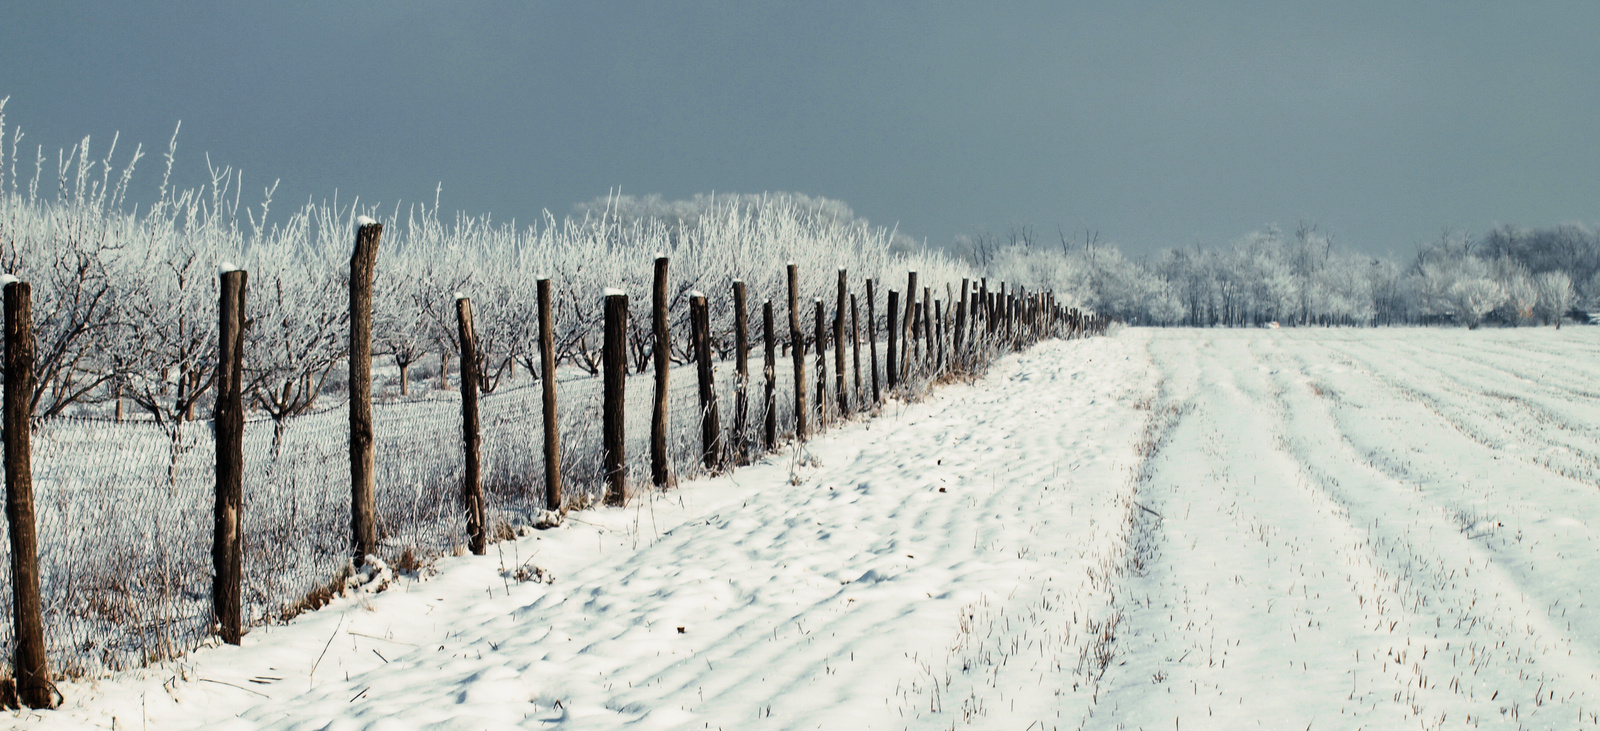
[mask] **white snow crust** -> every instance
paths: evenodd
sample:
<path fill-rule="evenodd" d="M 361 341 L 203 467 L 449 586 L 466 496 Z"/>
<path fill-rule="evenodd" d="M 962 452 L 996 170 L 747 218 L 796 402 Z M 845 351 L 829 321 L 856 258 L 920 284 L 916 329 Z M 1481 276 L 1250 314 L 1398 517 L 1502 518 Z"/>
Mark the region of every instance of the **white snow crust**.
<path fill-rule="evenodd" d="M 603 295 L 607 297 L 613 296 L 626 295 L 625 291 L 621 289 L 608 287 L 603 289 Z"/>
<path fill-rule="evenodd" d="M 377 223 L 374 219 L 365 215 L 357 216 L 356 222 L 358 227 L 370 225 Z"/>

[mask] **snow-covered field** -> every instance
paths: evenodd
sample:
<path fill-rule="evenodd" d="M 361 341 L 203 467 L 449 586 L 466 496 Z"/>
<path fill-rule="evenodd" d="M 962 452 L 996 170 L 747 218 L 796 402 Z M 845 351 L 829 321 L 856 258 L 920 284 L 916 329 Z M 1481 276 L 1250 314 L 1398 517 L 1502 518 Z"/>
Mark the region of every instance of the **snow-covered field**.
<path fill-rule="evenodd" d="M 575 512 L 565 526 L 500 544 L 485 557 L 443 558 L 429 579 L 394 578 L 383 592 L 359 592 L 286 625 L 255 630 L 241 647 L 208 648 L 159 669 L 64 686 L 63 710 L 14 715 L 18 728 L 950 728 L 1570 728 L 1600 723 L 1600 615 L 1582 594 L 1600 575 L 1600 328 L 1516 330 L 1123 330 L 1110 337 L 1048 343 L 1001 361 L 982 382 L 945 387 L 924 403 L 890 405 L 881 419 L 843 426 L 750 468 L 639 499 L 628 508 Z"/>

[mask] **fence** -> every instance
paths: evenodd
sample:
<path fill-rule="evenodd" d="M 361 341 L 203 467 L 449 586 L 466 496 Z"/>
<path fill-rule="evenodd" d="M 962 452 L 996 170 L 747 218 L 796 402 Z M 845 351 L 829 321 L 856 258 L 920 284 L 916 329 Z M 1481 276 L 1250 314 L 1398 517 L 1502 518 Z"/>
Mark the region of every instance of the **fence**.
<path fill-rule="evenodd" d="M 491 541 L 545 518 L 546 508 L 590 505 L 606 497 L 608 447 L 601 432 L 608 403 L 620 413 L 623 472 L 635 487 L 661 481 L 655 462 L 663 455 L 672 476 L 719 470 L 807 432 L 850 412 L 873 410 L 882 396 L 918 390 L 945 376 L 977 372 L 996 355 L 1048 337 L 1071 337 L 1101 331 L 1106 322 L 1056 305 L 1048 294 L 991 293 L 984 282 L 970 295 L 964 281 L 959 302 L 933 301 L 911 275 L 903 307 L 892 289 L 885 313 L 876 306 L 884 283 L 867 281 L 864 293 L 849 292 L 843 271 L 830 313 L 824 303 L 763 303 L 751 330 L 735 332 L 750 375 L 742 400 L 737 360 L 713 368 L 703 297 L 695 295 L 698 363 L 653 362 L 668 371 L 662 439 L 652 439 L 660 372 L 627 374 L 621 381 L 626 400 L 601 377 L 570 377 L 576 370 L 554 372 L 562 504 L 553 507 L 547 494 L 543 381 L 483 395 L 476 400 L 483 528 Z M 213 595 L 218 565 L 207 552 L 219 531 L 219 438 L 227 434 L 209 422 L 152 423 L 57 417 L 33 422 L 33 436 L 6 429 L 8 489 L 21 469 L 31 478 L 32 518 L 23 526 L 13 508 L 22 491 L 9 490 L 0 577 L 14 592 L 0 592 L 0 609 L 21 621 L 0 623 L 0 644 L 16 662 L 6 682 L 29 706 L 51 705 L 48 678 L 90 675 L 153 663 L 190 651 L 216 632 L 232 642 Z M 242 430 L 242 507 L 236 520 L 243 551 L 237 611 L 242 628 L 281 621 L 328 600 L 362 556 L 353 553 L 351 412 L 337 408 L 281 421 L 245 419 Z M 464 550 L 469 542 L 462 392 L 370 405 L 376 555 L 392 564 L 408 553 L 415 561 Z M 28 558 L 27 534 L 36 535 L 37 608 L 30 610 L 25 571 L 13 572 L 13 557 Z M 11 347 L 24 336 L 7 326 L 7 406 L 11 403 Z M 44 657 L 38 654 L 16 627 L 40 626 Z M 774 315 L 788 306 L 794 333 L 775 331 Z M 31 458 L 31 470 L 10 454 L 16 437 Z M 7 284 L 7 302 L 27 284 Z"/>

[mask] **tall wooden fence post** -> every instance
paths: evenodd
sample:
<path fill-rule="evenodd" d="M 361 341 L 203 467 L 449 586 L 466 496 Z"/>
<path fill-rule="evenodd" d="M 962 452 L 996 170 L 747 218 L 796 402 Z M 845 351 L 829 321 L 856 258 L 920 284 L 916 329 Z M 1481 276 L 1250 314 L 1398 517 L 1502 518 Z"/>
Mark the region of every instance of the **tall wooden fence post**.
<path fill-rule="evenodd" d="M 795 438 L 800 441 L 805 441 L 807 437 L 806 392 L 804 354 L 805 356 L 804 338 L 800 324 L 800 316 L 798 308 L 798 279 L 797 266 L 790 262 L 787 266 L 787 278 L 791 348 L 793 363 L 795 399 Z"/>
<path fill-rule="evenodd" d="M 747 464 L 749 455 L 748 442 L 748 391 L 749 373 L 748 364 L 749 358 L 748 317 L 745 284 L 741 281 L 736 281 L 732 283 L 735 307 L 735 344 L 736 372 L 733 438 L 734 456 L 738 464 Z"/>
<path fill-rule="evenodd" d="M 870 358 L 872 397 L 874 405 L 881 403 L 881 393 L 880 389 L 876 323 L 875 316 L 875 281 L 869 278 L 866 282 L 867 304 L 867 311 L 868 343 Z"/>
<path fill-rule="evenodd" d="M 833 334 L 836 397 L 838 404 L 838 416 L 842 418 L 848 416 L 850 412 L 845 355 L 844 338 L 847 286 L 847 270 L 842 267 L 838 270 L 837 291 L 833 322 Z"/>
<path fill-rule="evenodd" d="M 775 365 L 776 357 L 773 307 L 770 299 L 763 302 L 763 328 L 764 362 L 763 369 L 765 384 L 763 399 L 763 442 L 766 450 L 771 451 L 776 448 L 776 402 Z"/>
<path fill-rule="evenodd" d="M 559 440 L 557 413 L 555 360 L 551 284 L 547 277 L 536 281 L 540 335 L 541 379 L 542 383 L 546 510 L 559 512 L 564 509 L 561 484 Z"/>
<path fill-rule="evenodd" d="M 959 370 L 964 370 L 966 365 L 965 358 L 965 343 L 964 338 L 968 305 L 969 279 L 963 278 L 960 290 L 960 297 L 956 305 L 951 352 L 952 367 Z"/>
<path fill-rule="evenodd" d="M 213 419 L 215 446 L 215 492 L 212 558 L 214 571 L 212 592 L 213 614 L 217 629 L 225 643 L 238 645 L 242 636 L 242 540 L 241 531 L 244 414 L 242 392 L 242 355 L 247 272 L 231 269 L 220 274 L 219 321 L 217 352 L 216 395 Z"/>
<path fill-rule="evenodd" d="M 711 471 L 719 471 L 721 464 L 721 440 L 720 423 L 710 342 L 709 309 L 704 293 L 693 292 L 690 299 L 691 335 L 697 367 L 702 445 L 701 459 L 704 466 Z"/>
<path fill-rule="evenodd" d="M 13 673 L 20 702 L 32 708 L 50 708 L 56 705 L 56 691 L 51 682 L 43 630 L 35 511 L 31 476 L 31 401 L 35 383 L 33 374 L 35 350 L 32 328 L 30 285 L 8 277 L 4 289 L 5 321 L 5 373 L 3 403 L 3 435 L 5 455 L 6 507 L 10 539 L 13 600 Z"/>
<path fill-rule="evenodd" d="M 604 303 L 604 338 L 602 352 L 602 362 L 604 374 L 603 437 L 603 462 L 606 486 L 605 502 L 609 505 L 620 506 L 625 504 L 627 497 L 627 469 L 625 459 L 624 426 L 625 421 L 626 345 L 628 306 L 628 296 L 619 290 L 606 289 Z"/>
<path fill-rule="evenodd" d="M 917 272 L 908 272 L 908 285 L 904 296 L 903 309 L 904 314 L 902 322 L 904 331 L 900 338 L 900 377 L 902 381 L 906 380 L 911 374 L 910 366 L 912 361 L 912 342 L 916 337 L 917 333 L 914 315 L 917 302 Z"/>
<path fill-rule="evenodd" d="M 458 295 L 455 302 L 458 325 L 458 336 L 460 348 L 460 382 L 464 455 L 464 467 L 461 498 L 466 517 L 469 550 L 475 555 L 484 555 L 487 543 L 486 514 L 481 482 L 480 425 L 478 404 L 479 372 L 476 349 L 476 339 L 471 299 Z"/>
<path fill-rule="evenodd" d="M 350 326 L 349 369 L 349 402 L 350 414 L 349 445 L 352 494 L 351 519 L 353 558 L 357 565 L 363 564 L 366 556 L 376 554 L 378 550 L 374 485 L 375 481 L 374 442 L 371 400 L 372 283 L 378 248 L 383 228 L 381 224 L 364 219 L 357 231 L 355 245 L 350 264 L 349 290 Z"/>
<path fill-rule="evenodd" d="M 887 344 L 886 349 L 886 366 L 887 388 L 892 391 L 897 385 L 899 377 L 899 371 L 897 363 L 897 338 L 902 334 L 901 329 L 895 325 L 898 311 L 899 297 L 898 293 L 892 289 L 887 292 L 886 327 Z"/>
<path fill-rule="evenodd" d="M 670 481 L 667 449 L 667 416 L 670 361 L 670 333 L 668 317 L 668 258 L 660 255 L 655 261 L 652 301 L 652 319 L 654 342 L 655 387 L 651 428 L 651 461 L 652 483 L 659 488 L 667 487 Z"/>

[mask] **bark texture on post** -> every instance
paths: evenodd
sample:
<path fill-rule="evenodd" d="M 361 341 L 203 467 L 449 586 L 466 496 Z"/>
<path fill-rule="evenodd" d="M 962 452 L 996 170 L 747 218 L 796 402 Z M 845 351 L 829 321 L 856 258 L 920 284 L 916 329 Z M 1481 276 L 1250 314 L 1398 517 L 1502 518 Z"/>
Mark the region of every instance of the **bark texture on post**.
<path fill-rule="evenodd" d="M 480 424 L 478 404 L 479 377 L 476 348 L 476 339 L 471 300 L 463 297 L 456 300 L 456 310 L 458 322 L 458 335 L 461 351 L 461 397 L 464 456 L 464 467 L 461 498 L 466 517 L 469 550 L 475 555 L 484 555 L 487 543 L 486 513 L 482 491 L 480 449 Z"/>
<path fill-rule="evenodd" d="M 12 281 L 4 286 L 5 323 L 4 352 L 3 436 L 5 453 L 6 511 L 9 527 L 13 600 L 13 674 L 20 702 L 32 708 L 54 708 L 57 694 L 51 681 L 43 632 L 35 509 L 31 476 L 31 399 L 35 384 L 34 374 L 35 352 L 31 312 L 31 288 L 28 283 Z"/>
<path fill-rule="evenodd" d="M 652 297 L 653 355 L 655 377 L 651 432 L 651 462 L 652 484 L 663 488 L 668 486 L 670 480 L 667 450 L 667 415 L 670 360 L 670 335 L 668 315 L 668 257 L 658 257 L 655 261 Z"/>
<path fill-rule="evenodd" d="M 968 304 L 969 279 L 963 278 L 960 290 L 960 297 L 956 304 L 951 352 L 952 368 L 964 368 L 964 355 L 966 347 L 964 339 Z"/>
<path fill-rule="evenodd" d="M 734 456 L 738 464 L 748 463 L 748 412 L 749 352 L 748 317 L 745 284 L 741 281 L 736 281 L 732 284 L 735 307 L 735 351 L 736 363 L 735 406 L 733 433 Z"/>
<path fill-rule="evenodd" d="M 887 292 L 886 327 L 887 342 L 886 353 L 886 365 L 887 387 L 891 391 L 897 386 L 899 378 L 899 372 L 897 360 L 897 338 L 901 333 L 901 329 L 896 326 L 899 301 L 899 294 L 892 289 Z"/>
<path fill-rule="evenodd" d="M 875 281 L 869 278 L 866 282 L 867 302 L 867 311 L 868 343 L 870 358 L 872 397 L 874 405 L 881 403 L 877 341 L 877 335 L 875 315 Z"/>
<path fill-rule="evenodd" d="M 241 530 L 244 414 L 242 390 L 242 356 L 247 272 L 235 270 L 222 273 L 220 277 L 218 355 L 213 425 L 215 444 L 215 492 L 212 558 L 213 566 L 212 604 L 215 625 L 224 642 L 238 646 L 242 635 L 242 539 Z"/>
<path fill-rule="evenodd" d="M 801 329 L 798 305 L 798 276 L 796 264 L 787 264 L 787 278 L 791 348 L 791 354 L 793 362 L 795 398 L 795 438 L 800 441 L 805 441 L 807 437 L 806 392 L 805 365 L 804 358 L 805 354 L 804 337 Z"/>
<path fill-rule="evenodd" d="M 903 382 L 910 374 L 912 342 L 917 336 L 916 325 L 914 317 L 917 303 L 917 272 L 908 272 L 908 285 L 904 296 L 903 309 L 904 315 L 902 323 L 904 331 L 901 335 L 900 370 L 900 378 Z"/>
<path fill-rule="evenodd" d="M 763 401 L 763 442 L 766 450 L 771 451 L 776 448 L 776 422 L 775 365 L 776 357 L 773 307 L 771 301 L 767 300 L 763 304 L 763 332 L 764 358 L 763 371 L 765 382 Z"/>
<path fill-rule="evenodd" d="M 543 404 L 543 440 L 545 471 L 545 487 L 546 509 L 552 511 L 564 510 L 562 493 L 555 379 L 555 363 L 551 283 L 548 278 L 536 281 L 538 312 L 540 323 L 540 358 Z"/>
<path fill-rule="evenodd" d="M 847 284 L 847 271 L 841 267 L 838 272 L 837 291 L 833 322 L 833 334 L 836 397 L 838 404 L 838 416 L 842 418 L 848 416 L 850 412 L 844 345 Z"/>
<path fill-rule="evenodd" d="M 713 471 L 719 470 L 721 465 L 721 440 L 720 423 L 710 342 L 709 311 L 706 297 L 702 294 L 697 294 L 690 299 L 692 340 L 697 368 L 702 442 L 701 461 L 706 468 Z"/>
<path fill-rule="evenodd" d="M 367 223 L 358 229 L 350 266 L 349 289 L 350 344 L 349 349 L 349 401 L 350 415 L 349 442 L 352 495 L 351 506 L 352 549 L 355 563 L 360 566 L 368 555 L 376 555 L 378 548 L 374 484 L 374 444 L 371 399 L 372 282 L 378 248 L 383 228 L 378 223 Z"/>
<path fill-rule="evenodd" d="M 603 463 L 606 486 L 605 503 L 614 506 L 624 505 L 627 498 L 627 469 L 625 459 L 624 426 L 625 421 L 626 345 L 628 306 L 628 295 L 608 290 L 604 302 L 604 339 L 602 353 L 604 380 L 603 431 Z"/>

